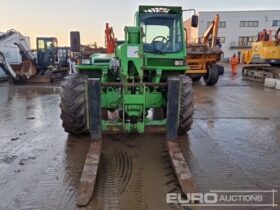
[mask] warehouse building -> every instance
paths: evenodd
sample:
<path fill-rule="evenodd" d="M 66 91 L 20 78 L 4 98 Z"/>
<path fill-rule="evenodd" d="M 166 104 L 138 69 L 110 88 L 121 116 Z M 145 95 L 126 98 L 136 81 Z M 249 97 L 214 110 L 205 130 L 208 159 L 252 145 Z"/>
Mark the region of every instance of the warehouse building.
<path fill-rule="evenodd" d="M 189 37 L 188 42 L 196 42 L 198 38 L 202 36 L 203 33 L 209 25 L 213 20 L 215 15 L 218 14 L 220 15 L 220 22 L 219 35 L 222 46 L 224 53 L 223 57 L 226 59 L 230 57 L 234 53 L 240 54 L 242 50 L 250 48 L 253 41 L 257 40 L 257 34 L 264 29 L 275 31 L 280 27 L 280 10 L 265 10 L 261 11 L 205 11 L 199 12 L 199 24 L 198 29 L 190 29 L 189 20 L 185 21 L 185 26 L 189 32 Z"/>

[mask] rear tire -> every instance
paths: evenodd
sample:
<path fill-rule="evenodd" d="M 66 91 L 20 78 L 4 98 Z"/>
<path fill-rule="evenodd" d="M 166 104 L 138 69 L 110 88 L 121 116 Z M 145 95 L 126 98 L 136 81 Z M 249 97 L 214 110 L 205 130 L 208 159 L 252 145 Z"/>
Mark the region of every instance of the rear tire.
<path fill-rule="evenodd" d="M 180 110 L 179 121 L 178 134 L 180 135 L 184 134 L 191 129 L 191 128 L 193 121 L 194 108 L 193 104 L 193 97 L 192 80 L 190 77 L 186 76 L 180 76 L 181 89 L 180 104 Z"/>
<path fill-rule="evenodd" d="M 206 84 L 206 85 L 211 86 L 215 85 L 218 81 L 219 77 L 219 69 L 218 69 L 216 64 L 211 64 L 207 65 L 207 70 L 208 70 L 206 75 L 204 76 L 204 80 Z"/>
<path fill-rule="evenodd" d="M 62 88 L 60 93 L 61 99 L 60 107 L 61 109 L 61 115 L 62 125 L 65 131 L 72 134 L 77 134 L 75 135 L 87 133 L 89 132 L 88 126 L 87 111 L 86 83 L 87 77 L 83 75 L 69 75 L 63 79 L 62 84 Z"/>

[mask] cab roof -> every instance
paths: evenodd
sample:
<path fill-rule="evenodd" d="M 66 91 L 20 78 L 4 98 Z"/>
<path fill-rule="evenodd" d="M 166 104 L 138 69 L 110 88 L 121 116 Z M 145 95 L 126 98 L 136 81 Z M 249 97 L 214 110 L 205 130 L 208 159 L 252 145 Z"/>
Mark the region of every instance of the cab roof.
<path fill-rule="evenodd" d="M 173 14 L 177 14 L 181 15 L 182 13 L 182 7 L 166 6 L 158 6 L 152 5 L 154 6 L 150 5 L 151 6 L 147 5 L 140 5 L 139 8 L 139 13 L 158 13 Z"/>

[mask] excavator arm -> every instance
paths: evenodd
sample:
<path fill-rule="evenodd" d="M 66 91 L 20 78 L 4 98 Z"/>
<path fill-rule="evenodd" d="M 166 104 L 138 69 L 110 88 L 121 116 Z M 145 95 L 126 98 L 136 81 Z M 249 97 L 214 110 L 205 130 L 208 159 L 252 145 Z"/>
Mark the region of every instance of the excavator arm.
<path fill-rule="evenodd" d="M 7 75 L 9 75 L 16 81 L 18 80 L 18 76 L 17 75 L 10 65 L 6 60 L 5 55 L 4 57 L 4 53 L 0 52 L 0 65 Z"/>
<path fill-rule="evenodd" d="M 217 14 L 214 19 L 214 20 L 210 25 L 205 31 L 202 36 L 202 44 L 207 44 L 209 41 L 211 36 L 212 41 L 211 43 L 211 47 L 214 47 L 217 41 L 218 32 L 220 19 L 219 15 Z"/>
<path fill-rule="evenodd" d="M 21 53 L 26 59 L 30 60 L 34 60 L 35 58 L 35 57 L 31 51 L 30 45 L 29 44 L 26 40 L 26 39 L 21 33 L 14 30 L 10 30 L 0 36 L 0 47 L 6 44 L 14 43 L 19 49 Z"/>
<path fill-rule="evenodd" d="M 105 35 L 105 39 L 106 51 L 108 54 L 111 54 L 115 52 L 116 44 L 116 39 L 114 35 L 113 28 L 109 26 L 109 23 L 106 23 Z"/>

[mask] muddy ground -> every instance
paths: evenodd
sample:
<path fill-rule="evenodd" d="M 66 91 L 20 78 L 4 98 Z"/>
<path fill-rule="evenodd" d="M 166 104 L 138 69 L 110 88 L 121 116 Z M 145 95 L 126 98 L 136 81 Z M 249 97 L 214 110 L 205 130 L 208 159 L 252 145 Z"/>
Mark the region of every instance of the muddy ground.
<path fill-rule="evenodd" d="M 279 190 L 275 195 L 276 202 L 280 203 L 280 91 L 265 88 L 259 83 L 242 80 L 240 75 L 232 77 L 227 69 L 225 75 L 221 77 L 217 87 L 206 87 L 202 81 L 194 84 L 195 98 L 195 118 L 193 127 L 189 134 L 179 138 L 199 192 L 208 192 L 212 190 Z M 0 209 L 76 209 L 77 190 L 81 173 L 89 144 L 89 136 L 80 137 L 68 135 L 61 126 L 59 104 L 59 84 L 29 86 L 31 85 L 17 86 L 0 82 Z M 163 135 L 120 135 L 106 136 L 102 155 L 100 171 L 97 181 L 97 186 L 90 205 L 85 209 L 128 210 L 147 210 L 185 209 L 175 205 L 166 204 L 165 197 L 167 192 L 179 192 L 175 178 L 167 155 Z M 272 209 L 272 207 L 192 207 L 187 209 Z"/>

